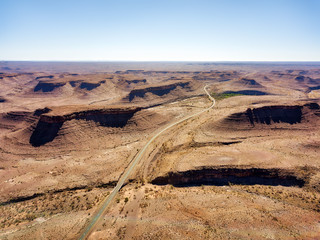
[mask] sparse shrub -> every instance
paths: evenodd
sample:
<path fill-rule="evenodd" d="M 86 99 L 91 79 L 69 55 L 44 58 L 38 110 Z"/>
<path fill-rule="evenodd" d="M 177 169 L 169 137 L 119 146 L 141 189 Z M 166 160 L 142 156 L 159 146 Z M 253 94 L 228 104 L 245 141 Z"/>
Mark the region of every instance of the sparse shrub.
<path fill-rule="evenodd" d="M 92 208 L 93 207 L 91 203 L 87 204 L 87 210 Z"/>
<path fill-rule="evenodd" d="M 33 214 L 28 214 L 27 213 L 26 218 L 28 221 L 32 221 L 37 218 L 36 217 L 34 214 Z"/>

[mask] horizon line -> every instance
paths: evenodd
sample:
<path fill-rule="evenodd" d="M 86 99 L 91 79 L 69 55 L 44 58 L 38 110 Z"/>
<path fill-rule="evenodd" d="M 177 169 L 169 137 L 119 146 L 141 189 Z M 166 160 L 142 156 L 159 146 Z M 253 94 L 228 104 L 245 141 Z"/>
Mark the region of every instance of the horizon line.
<path fill-rule="evenodd" d="M 100 63 L 106 62 L 113 63 L 111 62 L 136 63 L 142 63 L 155 62 L 153 63 L 162 62 L 184 63 L 240 63 L 238 62 L 245 63 L 320 63 L 320 60 L 0 60 L 0 63 L 7 62 L 90 62 L 97 63 L 102 62 Z"/>

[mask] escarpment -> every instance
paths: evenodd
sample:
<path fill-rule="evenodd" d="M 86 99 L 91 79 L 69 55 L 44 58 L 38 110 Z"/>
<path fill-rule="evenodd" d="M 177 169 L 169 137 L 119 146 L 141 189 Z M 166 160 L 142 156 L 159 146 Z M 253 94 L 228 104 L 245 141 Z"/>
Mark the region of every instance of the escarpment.
<path fill-rule="evenodd" d="M 91 90 L 96 88 L 100 86 L 101 84 L 107 82 L 104 80 L 101 81 L 97 83 L 83 82 L 81 82 L 81 83 L 79 87 L 81 88 L 79 89 L 85 89 L 90 91 Z"/>
<path fill-rule="evenodd" d="M 195 74 L 192 78 L 195 80 L 205 81 L 210 80 L 218 81 L 220 82 L 224 82 L 229 81 L 235 78 L 239 77 L 239 73 L 236 71 L 216 71 L 212 70 L 209 72 L 193 72 L 193 74 Z"/>
<path fill-rule="evenodd" d="M 117 86 L 121 89 L 131 89 L 143 86 L 145 86 L 147 83 L 148 82 L 146 78 L 132 78 L 132 76 L 120 76 L 118 83 L 117 81 Z"/>
<path fill-rule="evenodd" d="M 239 79 L 235 79 L 226 83 L 222 93 L 227 94 L 236 94 L 252 96 L 257 96 L 270 95 L 270 93 L 266 91 L 267 88 L 255 80 L 253 79 L 245 78 L 241 78 Z"/>
<path fill-rule="evenodd" d="M 230 115 L 222 121 L 223 123 L 222 125 L 232 128 L 238 128 L 240 129 L 248 127 L 264 126 L 278 124 L 288 124 L 292 125 L 297 124 L 306 124 L 314 126 L 313 122 L 314 123 L 319 120 L 320 113 L 319 109 L 319 105 L 316 103 L 310 103 L 303 105 L 282 105 L 266 106 L 258 108 L 249 108 L 244 112 L 235 113 Z"/>
<path fill-rule="evenodd" d="M 136 112 L 141 109 L 137 107 L 118 107 L 98 108 L 84 109 L 86 110 L 74 109 L 79 107 L 71 106 L 60 109 L 55 109 L 51 111 L 48 109 L 43 109 L 44 113 L 40 115 L 39 121 L 35 127 L 29 141 L 31 145 L 37 147 L 45 144 L 54 140 L 57 136 L 64 123 L 73 119 L 78 120 L 92 121 L 100 126 L 109 127 L 124 127 Z"/>
<path fill-rule="evenodd" d="M 302 83 L 300 82 L 305 82 L 312 83 L 313 81 L 313 79 L 309 77 L 306 77 L 302 75 L 300 75 L 296 77 L 295 78 L 296 81 Z"/>
<path fill-rule="evenodd" d="M 262 88 L 263 86 L 255 80 L 253 79 L 242 78 L 234 82 L 234 84 L 251 88 Z"/>
<path fill-rule="evenodd" d="M 301 123 L 302 117 L 302 106 L 265 106 L 267 107 L 257 108 L 253 108 L 255 109 L 248 108 L 246 112 L 247 116 L 249 120 L 252 125 L 260 123 L 269 125 L 272 123 L 278 123 L 282 122 L 291 124 L 300 123 Z"/>
<path fill-rule="evenodd" d="M 167 84 L 156 85 L 147 87 L 140 87 L 132 90 L 129 94 L 125 99 L 130 101 L 131 102 L 134 98 L 138 97 L 143 98 L 147 93 L 151 93 L 158 96 L 162 96 L 167 94 L 178 87 L 185 88 L 190 88 L 191 83 L 188 81 L 182 81 L 178 82 L 175 82 Z"/>
<path fill-rule="evenodd" d="M 170 184 L 178 187 L 182 187 L 206 185 L 213 185 L 220 186 L 232 184 L 251 185 L 270 185 L 275 186 L 279 185 L 286 186 L 297 186 L 301 187 L 305 185 L 306 181 L 303 177 L 297 175 L 292 171 L 282 169 L 246 168 L 225 167 L 217 168 L 205 168 L 190 170 L 182 172 L 168 172 L 165 176 L 161 176 L 157 177 L 151 181 L 152 184 L 159 185 L 165 185 Z"/>
<path fill-rule="evenodd" d="M 144 84 L 148 81 L 145 79 L 134 79 L 132 80 L 126 80 L 124 81 L 128 84 L 136 84 L 140 83 Z"/>
<path fill-rule="evenodd" d="M 97 88 L 106 82 L 105 80 L 97 81 L 99 82 L 94 82 L 82 80 L 61 81 L 59 81 L 61 82 L 49 80 L 42 80 L 38 82 L 34 89 L 34 92 L 40 92 L 38 91 L 47 92 L 51 92 L 58 88 L 60 88 L 68 84 L 70 84 L 72 88 L 76 88 L 83 89 L 90 91 L 96 88 Z"/>
<path fill-rule="evenodd" d="M 51 92 L 57 88 L 59 88 L 66 85 L 66 83 L 62 82 L 53 82 L 39 81 L 39 82 L 36 86 L 35 85 L 34 92 L 40 92 L 38 91 L 47 92 Z"/>
<path fill-rule="evenodd" d="M 52 123 L 48 123 L 40 120 L 37 124 L 37 125 L 32 134 L 29 141 L 32 146 L 37 147 L 38 147 L 54 140 L 63 124 L 63 122 Z"/>
<path fill-rule="evenodd" d="M 253 96 L 257 96 L 270 95 L 266 92 L 257 90 L 240 90 L 238 91 L 225 91 L 222 93 L 227 94 L 237 94 L 244 95 Z"/>
<path fill-rule="evenodd" d="M 52 79 L 55 77 L 52 75 L 49 75 L 45 76 L 40 76 L 35 78 L 35 80 L 44 79 Z"/>
<path fill-rule="evenodd" d="M 16 129 L 21 123 L 25 122 L 32 123 L 36 119 L 30 112 L 20 111 L 11 111 L 9 112 L 0 114 L 0 128 Z"/>
<path fill-rule="evenodd" d="M 307 92 L 309 92 L 315 90 L 319 90 L 320 89 L 320 85 L 316 85 L 318 86 L 309 87 Z"/>

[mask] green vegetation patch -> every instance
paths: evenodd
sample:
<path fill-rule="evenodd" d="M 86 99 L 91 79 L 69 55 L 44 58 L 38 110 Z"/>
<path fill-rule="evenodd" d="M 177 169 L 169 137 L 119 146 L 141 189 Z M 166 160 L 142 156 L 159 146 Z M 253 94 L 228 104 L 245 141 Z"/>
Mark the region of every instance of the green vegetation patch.
<path fill-rule="evenodd" d="M 228 98 L 237 96 L 241 96 L 244 94 L 234 93 L 211 93 L 211 95 L 214 99 L 218 101 L 218 100 L 222 100 Z"/>

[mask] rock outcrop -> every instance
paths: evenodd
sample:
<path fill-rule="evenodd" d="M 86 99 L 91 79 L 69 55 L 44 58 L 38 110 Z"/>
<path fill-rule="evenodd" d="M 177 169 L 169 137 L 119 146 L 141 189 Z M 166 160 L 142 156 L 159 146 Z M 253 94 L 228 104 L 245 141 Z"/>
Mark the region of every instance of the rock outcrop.
<path fill-rule="evenodd" d="M 80 89 L 84 89 L 90 91 L 100 86 L 107 81 L 103 80 L 98 82 L 90 82 L 83 80 L 76 80 L 60 82 L 56 81 L 47 80 L 47 81 L 42 80 L 35 86 L 34 91 L 35 92 L 41 91 L 44 92 L 51 92 L 58 88 L 62 87 L 69 83 L 73 88 L 79 87 Z"/>
<path fill-rule="evenodd" d="M 202 80 L 207 81 L 209 80 L 222 82 L 229 81 L 238 77 L 239 75 L 240 74 L 236 71 L 222 71 L 224 72 L 218 71 L 211 71 L 209 72 L 192 72 L 197 75 L 191 77 L 195 80 Z"/>
<path fill-rule="evenodd" d="M 102 84 L 106 82 L 107 81 L 103 80 L 97 83 L 83 82 L 81 82 L 81 83 L 79 87 L 81 88 L 79 89 L 84 89 L 89 90 L 89 91 L 94 89 L 98 87 Z"/>
<path fill-rule="evenodd" d="M 309 90 L 308 92 L 315 90 L 320 90 L 320 85 L 317 85 L 319 86 L 309 87 L 308 91 Z"/>
<path fill-rule="evenodd" d="M 188 81 L 179 81 L 181 82 L 176 82 L 158 85 L 151 86 L 147 87 L 141 87 L 133 89 L 125 99 L 127 99 L 131 102 L 135 97 L 138 97 L 143 98 L 144 97 L 146 93 L 150 93 L 154 94 L 158 96 L 162 96 L 169 93 L 173 90 L 177 88 L 177 87 L 186 88 L 190 86 L 190 82 Z"/>
<path fill-rule="evenodd" d="M 35 86 L 34 91 L 35 92 L 41 91 L 44 92 L 51 92 L 57 88 L 61 87 L 67 84 L 64 82 L 50 82 L 42 81 L 42 80 Z"/>
<path fill-rule="evenodd" d="M 35 78 L 35 80 L 46 79 L 52 79 L 55 77 L 53 75 L 50 75 L 46 76 L 40 76 Z"/>
<path fill-rule="evenodd" d="M 303 76 L 299 76 L 295 77 L 295 80 L 299 82 L 305 82 L 305 81 L 307 78 Z"/>
<path fill-rule="evenodd" d="M 318 103 L 309 103 L 302 105 L 282 105 L 266 106 L 258 108 L 249 108 L 244 112 L 235 113 L 230 115 L 222 121 L 221 127 L 224 127 L 236 129 L 248 129 L 259 126 L 260 127 L 277 124 L 288 124 L 292 125 L 297 124 L 308 124 L 313 127 L 319 119 L 320 114 L 319 107 Z"/>
<path fill-rule="evenodd" d="M 297 81 L 299 83 L 315 84 L 319 84 L 320 82 L 319 80 L 320 80 L 320 79 L 312 79 L 314 78 L 303 76 L 304 75 L 300 75 L 296 77 L 295 76 L 295 81 Z"/>
<path fill-rule="evenodd" d="M 235 84 L 251 88 L 262 88 L 263 86 L 255 80 L 253 79 L 242 78 L 237 81 L 233 83 L 235 83 Z"/>
<path fill-rule="evenodd" d="M 267 107 L 257 108 L 253 108 L 255 109 L 248 108 L 246 113 L 249 120 L 252 125 L 260 123 L 269 125 L 273 123 L 278 123 L 282 122 L 291 124 L 300 123 L 301 123 L 302 117 L 302 106 L 265 106 Z"/>
<path fill-rule="evenodd" d="M 44 113 L 40 115 L 39 121 L 34 129 L 29 141 L 31 145 L 37 147 L 45 144 L 54 140 L 64 123 L 64 122 L 69 121 L 74 119 L 79 120 L 93 121 L 100 126 L 109 127 L 124 127 L 127 123 L 130 118 L 134 115 L 134 113 L 140 110 L 140 108 L 134 107 L 120 107 L 96 108 L 86 109 L 82 110 L 77 107 L 73 106 L 69 106 L 62 109 L 55 109 L 51 111 L 47 108 L 43 110 L 39 110 L 36 111 L 35 115 L 38 115 L 43 111 Z"/>
<path fill-rule="evenodd" d="M 259 184 L 262 185 L 270 185 L 275 186 L 279 185 L 286 186 L 296 186 L 303 187 L 306 181 L 302 176 L 298 176 L 292 171 L 282 169 L 246 168 L 225 167 L 213 168 L 205 168 L 186 171 L 184 172 L 169 172 L 164 176 L 160 176 L 152 180 L 151 183 L 157 185 L 165 185 L 170 184 L 178 187 L 182 187 L 206 185 L 213 185 L 220 186 L 232 184 L 251 185 Z"/>
<path fill-rule="evenodd" d="M 253 90 L 240 90 L 238 91 L 226 91 L 222 93 L 227 94 L 238 94 L 243 95 L 256 96 L 269 95 L 269 93 L 263 91 Z"/>
<path fill-rule="evenodd" d="M 144 84 L 148 81 L 145 79 L 134 79 L 132 80 L 126 80 L 124 81 L 128 84 L 136 84 L 140 83 Z"/>

